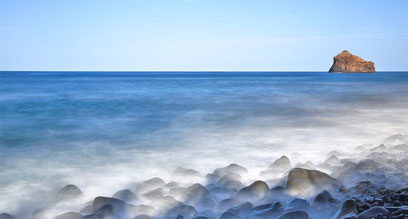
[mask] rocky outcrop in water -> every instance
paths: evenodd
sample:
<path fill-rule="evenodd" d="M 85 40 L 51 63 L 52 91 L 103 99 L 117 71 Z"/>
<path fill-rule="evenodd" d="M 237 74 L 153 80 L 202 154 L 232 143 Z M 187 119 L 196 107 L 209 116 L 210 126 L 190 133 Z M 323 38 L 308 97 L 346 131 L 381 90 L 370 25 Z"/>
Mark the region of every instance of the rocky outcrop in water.
<path fill-rule="evenodd" d="M 349 51 L 345 50 L 333 57 L 333 64 L 330 69 L 329 72 L 351 73 L 371 73 L 375 72 L 375 70 L 374 63 L 370 61 L 366 61 L 360 57 L 352 54 Z"/>

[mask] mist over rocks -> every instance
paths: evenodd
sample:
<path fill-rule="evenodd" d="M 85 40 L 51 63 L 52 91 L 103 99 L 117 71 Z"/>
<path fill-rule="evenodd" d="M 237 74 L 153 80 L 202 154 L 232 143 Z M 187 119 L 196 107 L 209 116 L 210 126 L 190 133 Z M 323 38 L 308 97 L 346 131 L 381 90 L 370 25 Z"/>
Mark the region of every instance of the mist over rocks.
<path fill-rule="evenodd" d="M 240 219 L 293 218 L 336 219 L 404 218 L 408 218 L 408 168 L 407 153 L 404 149 L 408 139 L 403 138 L 404 135 L 397 135 L 376 146 L 367 146 L 358 151 L 349 153 L 332 151 L 322 160 L 305 161 L 293 168 L 288 157 L 283 154 L 271 164 L 266 164 L 258 170 L 271 169 L 278 170 L 280 174 L 265 176 L 238 164 L 231 164 L 203 174 L 193 169 L 179 168 L 170 172 L 173 177 L 157 176 L 146 180 L 142 179 L 111 194 L 112 197 L 106 196 L 90 197 L 76 185 L 70 184 L 60 189 L 56 196 L 57 202 L 50 200 L 49 205 L 39 208 L 26 217 L 17 217 L 5 211 L 0 218 L 61 219 L 93 218 L 108 219 L 139 218 L 155 218 L 159 219 L 176 218 L 236 218 Z M 372 157 L 374 153 L 380 153 L 381 156 Z M 298 168 L 306 164 L 309 168 Z"/>

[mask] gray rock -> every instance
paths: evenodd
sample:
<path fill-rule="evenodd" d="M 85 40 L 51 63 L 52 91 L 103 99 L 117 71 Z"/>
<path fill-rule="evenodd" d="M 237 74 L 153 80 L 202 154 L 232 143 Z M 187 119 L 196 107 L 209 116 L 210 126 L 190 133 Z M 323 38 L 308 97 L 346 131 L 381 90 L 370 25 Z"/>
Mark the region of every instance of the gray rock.
<path fill-rule="evenodd" d="M 229 211 L 227 212 L 235 213 L 233 214 L 238 215 L 246 213 L 252 209 L 253 209 L 253 207 L 252 203 L 248 202 L 246 202 L 242 204 L 231 208 L 227 210 Z"/>
<path fill-rule="evenodd" d="M 399 144 L 394 146 L 390 149 L 394 150 L 403 151 L 408 151 L 408 144 Z"/>
<path fill-rule="evenodd" d="M 210 193 L 208 191 L 205 187 L 198 183 L 196 183 L 186 188 L 184 196 L 184 202 L 195 202 L 199 200 Z"/>
<path fill-rule="evenodd" d="M 132 202 L 137 200 L 137 197 L 132 191 L 128 189 L 123 189 L 125 190 L 116 191 L 118 192 L 114 193 L 112 197 L 115 198 L 122 200 L 126 202 Z"/>
<path fill-rule="evenodd" d="M 269 168 L 274 169 L 283 170 L 281 171 L 286 171 L 290 169 L 291 168 L 291 164 L 289 158 L 286 156 L 281 156 L 281 157 L 273 162 L 269 167 Z"/>
<path fill-rule="evenodd" d="M 92 205 L 89 205 L 85 206 L 85 207 L 81 209 L 79 213 L 81 213 L 83 215 L 88 215 L 92 213 L 93 212 L 93 208 Z"/>
<path fill-rule="evenodd" d="M 316 170 L 309 170 L 298 168 L 294 168 L 289 172 L 288 176 L 287 185 L 286 183 L 287 189 L 291 192 L 299 193 L 303 192 L 307 192 L 311 190 L 321 189 L 332 188 L 339 185 L 339 182 L 335 179 L 331 177 L 327 174 Z"/>
<path fill-rule="evenodd" d="M 175 182 L 176 181 L 172 181 L 168 183 L 164 186 L 169 189 L 177 187 L 179 187 L 179 183 Z"/>
<path fill-rule="evenodd" d="M 265 219 L 274 218 L 282 213 L 284 210 L 283 206 L 278 202 L 277 202 L 273 204 L 268 208 L 264 209 L 262 209 L 266 207 L 265 205 L 261 207 L 255 207 L 252 211 L 252 212 L 248 218 L 261 219 Z"/>
<path fill-rule="evenodd" d="M 208 197 L 203 197 L 203 198 L 199 200 L 194 204 L 198 207 L 201 208 L 205 208 L 212 209 L 216 204 L 214 200 L 212 198 Z"/>
<path fill-rule="evenodd" d="M 69 184 L 71 185 L 67 185 L 60 190 L 57 195 L 56 202 L 66 201 L 70 201 L 79 197 L 82 195 L 82 192 L 77 186 L 73 185 Z"/>
<path fill-rule="evenodd" d="M 138 186 L 137 191 L 139 193 L 146 193 L 155 189 L 156 189 L 160 188 L 166 185 L 165 181 L 160 178 L 156 177 L 145 181 Z"/>
<path fill-rule="evenodd" d="M 243 203 L 242 201 L 235 199 L 231 198 L 229 199 L 225 199 L 220 202 L 217 206 L 217 208 L 221 211 L 226 211 L 226 210 L 239 205 Z"/>
<path fill-rule="evenodd" d="M 13 219 L 15 218 L 11 215 L 7 213 L 1 213 L 0 215 L 0 219 Z"/>
<path fill-rule="evenodd" d="M 101 214 L 92 214 L 84 216 L 80 219 L 104 219 L 104 216 Z"/>
<path fill-rule="evenodd" d="M 176 206 L 183 204 L 172 197 L 170 196 L 164 196 L 162 197 L 158 197 L 151 200 L 150 205 L 153 206 L 154 206 L 160 209 L 162 208 L 169 209 Z"/>
<path fill-rule="evenodd" d="M 358 214 L 357 206 L 354 200 L 348 200 L 344 202 L 343 202 L 339 208 L 338 208 L 333 217 L 333 219 L 340 219 L 344 216 L 350 214 Z"/>
<path fill-rule="evenodd" d="M 175 171 L 174 172 L 173 171 L 174 175 L 186 177 L 202 177 L 201 173 L 197 171 L 192 169 L 188 169 L 181 167 L 177 167 Z"/>
<path fill-rule="evenodd" d="M 293 200 L 288 204 L 287 211 L 299 210 L 306 211 L 308 210 L 310 206 L 309 202 L 303 199 L 297 198 Z"/>
<path fill-rule="evenodd" d="M 334 151 L 330 151 L 327 155 L 327 157 L 330 157 L 334 155 L 337 157 L 341 156 L 342 154 L 339 152 L 335 150 Z"/>
<path fill-rule="evenodd" d="M 229 181 L 236 181 L 240 182 L 241 178 L 242 177 L 238 174 L 234 173 L 230 173 L 228 174 L 227 174 L 222 177 L 218 180 L 217 185 L 223 186 L 227 184 L 228 184 Z"/>
<path fill-rule="evenodd" d="M 195 219 L 211 219 L 205 216 L 199 216 L 197 217 L 192 218 Z"/>
<path fill-rule="evenodd" d="M 300 211 L 296 210 L 297 211 L 290 211 L 276 218 L 277 219 L 309 219 L 309 215 L 305 212 L 304 211 Z"/>
<path fill-rule="evenodd" d="M 242 189 L 237 193 L 237 198 L 240 199 L 254 201 L 259 200 L 265 197 L 269 190 L 269 188 L 267 184 L 265 182 L 261 181 L 256 181 L 249 186 Z"/>
<path fill-rule="evenodd" d="M 373 171 L 377 169 L 378 167 L 377 163 L 372 160 L 362 160 L 364 161 L 360 161 L 354 168 L 355 171 Z"/>
<path fill-rule="evenodd" d="M 226 211 L 228 212 L 224 212 L 219 219 L 237 219 L 237 215 L 231 212 Z"/>
<path fill-rule="evenodd" d="M 166 218 L 174 218 L 178 216 L 182 216 L 184 218 L 191 218 L 198 215 L 198 213 L 194 207 L 193 206 L 181 204 L 181 205 L 175 207 L 169 210 L 166 214 Z"/>
<path fill-rule="evenodd" d="M 231 164 L 227 166 L 222 168 L 218 168 L 215 170 L 214 170 L 213 174 L 217 175 L 217 176 L 221 177 L 225 175 L 230 173 L 243 174 L 248 173 L 248 170 L 245 168 L 237 164 Z"/>
<path fill-rule="evenodd" d="M 55 219 L 78 219 L 82 218 L 82 215 L 78 213 L 74 212 L 68 212 L 63 214 L 62 214 L 55 217 Z"/>
<path fill-rule="evenodd" d="M 361 219 L 370 219 L 372 217 L 376 217 L 376 215 L 381 214 L 384 216 L 386 215 L 390 215 L 390 212 L 386 209 L 382 207 L 376 206 L 364 211 L 358 215 L 358 218 Z"/>
<path fill-rule="evenodd" d="M 370 151 L 377 152 L 384 152 L 388 150 L 388 148 L 383 144 L 380 145 L 375 147 L 370 150 Z"/>
<path fill-rule="evenodd" d="M 341 162 L 337 157 L 336 155 L 333 155 L 329 157 L 325 162 L 326 163 L 333 166 L 334 164 L 334 166 L 342 164 L 341 163 Z"/>
<path fill-rule="evenodd" d="M 163 196 L 163 189 L 161 188 L 157 188 L 159 189 L 155 189 L 149 192 L 143 194 L 143 197 L 150 199 L 158 197 Z"/>

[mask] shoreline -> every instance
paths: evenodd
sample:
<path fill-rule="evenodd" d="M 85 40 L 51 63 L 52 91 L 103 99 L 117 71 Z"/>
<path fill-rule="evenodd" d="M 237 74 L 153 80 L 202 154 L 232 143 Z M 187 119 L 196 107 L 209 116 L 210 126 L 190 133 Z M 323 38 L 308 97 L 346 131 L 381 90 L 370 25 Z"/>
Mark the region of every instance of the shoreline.
<path fill-rule="evenodd" d="M 408 218 L 408 212 L 408 158 L 408 135 L 398 134 L 386 138 L 382 143 L 375 147 L 358 146 L 352 155 L 360 157 L 360 160 L 350 159 L 351 155 L 335 151 L 329 152 L 325 162 L 317 164 L 309 161 L 299 164 L 292 164 L 289 157 L 283 156 L 273 162 L 260 173 L 258 178 L 253 178 L 248 181 L 243 180 L 248 173 L 246 168 L 237 164 L 233 164 L 215 169 L 212 173 L 203 174 L 187 167 L 178 167 L 172 174 L 174 181 L 165 181 L 158 176 L 141 182 L 131 184 L 109 197 L 96 197 L 89 199 L 76 185 L 68 185 L 59 191 L 54 200 L 48 200 L 50 204 L 31 213 L 31 219 L 42 219 L 53 218 L 57 219 L 102 218 L 182 218 L 234 218 L 370 218 L 368 215 L 378 218 Z M 10 215 L 3 213 L 0 218 L 14 218 Z M 24 213 L 18 213 L 15 218 L 19 218 Z M 259 179 L 269 179 L 263 181 Z"/>

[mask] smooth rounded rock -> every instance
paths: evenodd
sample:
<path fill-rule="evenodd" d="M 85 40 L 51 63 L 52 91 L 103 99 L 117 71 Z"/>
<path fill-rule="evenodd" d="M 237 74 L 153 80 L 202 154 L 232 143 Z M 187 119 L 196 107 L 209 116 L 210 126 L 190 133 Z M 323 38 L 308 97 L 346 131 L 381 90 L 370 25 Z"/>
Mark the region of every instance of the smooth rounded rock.
<path fill-rule="evenodd" d="M 348 214 L 358 214 L 357 206 L 355 201 L 350 199 L 342 203 L 340 207 L 339 207 L 335 213 L 333 218 L 336 219 L 340 219 L 344 216 Z"/>
<path fill-rule="evenodd" d="M 66 201 L 70 201 L 79 197 L 82 195 L 82 191 L 76 186 L 71 184 L 69 185 L 67 185 L 64 187 L 58 192 L 56 202 Z"/>
<path fill-rule="evenodd" d="M 132 202 L 137 200 L 137 197 L 132 191 L 128 189 L 126 189 L 118 191 L 111 196 L 114 198 L 115 198 L 128 202 Z"/>
<path fill-rule="evenodd" d="M 293 200 L 288 204 L 287 211 L 298 210 L 306 211 L 308 210 L 310 206 L 309 202 L 303 199 L 297 198 Z"/>
<path fill-rule="evenodd" d="M 145 193 L 162 187 L 166 185 L 165 181 L 160 178 L 156 177 L 150 179 L 145 181 L 138 186 L 137 188 L 137 192 L 141 193 Z"/>
<path fill-rule="evenodd" d="M 261 199 L 265 197 L 269 190 L 269 188 L 267 184 L 265 182 L 261 181 L 256 181 L 249 186 L 242 189 L 237 193 L 237 198 L 240 199 L 254 201 L 252 200 L 257 200 Z"/>
<path fill-rule="evenodd" d="M 370 219 L 372 217 L 376 217 L 376 215 L 381 214 L 385 216 L 386 215 L 390 215 L 390 212 L 386 209 L 382 207 L 378 206 L 374 207 L 373 207 L 360 213 L 358 216 L 359 219 Z"/>
<path fill-rule="evenodd" d="M 286 186 L 289 191 L 297 193 L 304 192 L 313 191 L 319 189 L 331 188 L 338 185 L 339 183 L 337 180 L 331 177 L 327 174 L 316 170 L 310 170 L 298 168 L 294 168 L 289 172 Z"/>
<path fill-rule="evenodd" d="M 248 173 L 248 170 L 245 168 L 237 164 L 231 164 L 227 166 L 222 168 L 218 168 L 214 170 L 213 174 L 217 175 L 217 176 L 221 177 L 225 175 L 230 173 L 243 174 Z"/>
<path fill-rule="evenodd" d="M 296 210 L 297 211 L 291 211 L 287 212 L 284 214 L 276 218 L 277 219 L 309 219 L 309 215 L 304 211 L 300 211 Z"/>
<path fill-rule="evenodd" d="M 282 170 L 283 171 L 289 170 L 291 167 L 291 163 L 288 157 L 284 155 L 283 155 L 272 163 L 269 167 L 269 168 Z"/>

